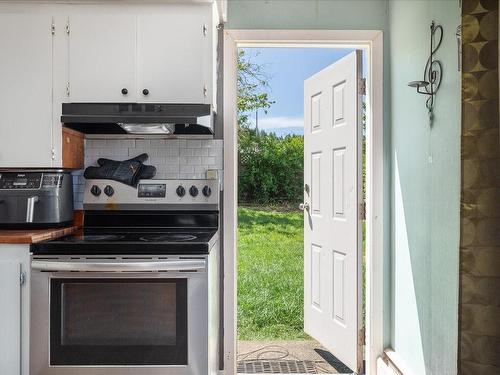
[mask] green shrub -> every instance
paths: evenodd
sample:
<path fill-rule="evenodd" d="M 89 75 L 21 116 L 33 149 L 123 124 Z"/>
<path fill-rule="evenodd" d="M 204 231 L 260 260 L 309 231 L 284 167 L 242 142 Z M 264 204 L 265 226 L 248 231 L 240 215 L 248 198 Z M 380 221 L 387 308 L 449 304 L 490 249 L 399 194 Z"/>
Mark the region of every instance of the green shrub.
<path fill-rule="evenodd" d="M 295 203 L 303 200 L 303 136 L 290 135 L 283 137 L 278 137 L 273 134 L 258 133 L 248 128 L 240 128 L 239 133 L 239 202 L 264 204 L 271 203 Z"/>

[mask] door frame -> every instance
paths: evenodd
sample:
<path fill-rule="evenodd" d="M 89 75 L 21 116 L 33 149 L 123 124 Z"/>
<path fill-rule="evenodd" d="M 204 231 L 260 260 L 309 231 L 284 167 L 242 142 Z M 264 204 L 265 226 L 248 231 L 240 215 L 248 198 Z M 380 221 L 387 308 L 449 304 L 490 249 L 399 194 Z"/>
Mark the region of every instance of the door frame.
<path fill-rule="evenodd" d="M 233 375 L 237 374 L 237 337 L 236 333 L 237 313 L 237 188 L 238 184 L 237 131 L 237 109 L 236 105 L 237 91 L 237 47 L 265 46 L 280 47 L 331 47 L 363 49 L 366 53 L 368 65 L 366 81 L 366 112 L 367 116 L 366 129 L 366 334 L 365 343 L 366 374 L 375 375 L 377 358 L 383 355 L 384 345 L 384 298 L 389 291 L 385 291 L 383 271 L 384 259 L 383 236 L 384 205 L 383 182 L 383 159 L 383 32 L 378 30 L 226 30 L 224 32 L 223 60 L 224 156 L 223 191 L 224 210 L 223 215 L 224 281 L 223 301 L 224 305 L 224 366 L 226 374 Z"/>

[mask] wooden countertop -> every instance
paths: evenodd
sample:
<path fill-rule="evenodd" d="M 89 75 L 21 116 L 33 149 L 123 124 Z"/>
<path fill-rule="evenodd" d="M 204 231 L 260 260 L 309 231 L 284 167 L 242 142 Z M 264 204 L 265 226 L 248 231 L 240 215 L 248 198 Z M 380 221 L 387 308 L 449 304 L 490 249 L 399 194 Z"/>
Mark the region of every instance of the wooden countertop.
<path fill-rule="evenodd" d="M 7 229 L 5 230 L 0 230 L 0 244 L 28 244 L 35 243 L 60 237 L 71 234 L 78 229 L 78 226 L 71 226 L 67 227 L 58 228 L 38 229 L 12 230 Z"/>

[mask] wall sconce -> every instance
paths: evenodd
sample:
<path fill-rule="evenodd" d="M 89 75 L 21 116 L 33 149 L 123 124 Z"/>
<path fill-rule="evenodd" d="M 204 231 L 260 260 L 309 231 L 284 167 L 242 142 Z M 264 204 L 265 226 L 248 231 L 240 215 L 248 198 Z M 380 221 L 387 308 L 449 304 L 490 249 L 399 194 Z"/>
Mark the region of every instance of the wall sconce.
<path fill-rule="evenodd" d="M 419 81 L 413 81 L 408 83 L 409 87 L 416 88 L 417 93 L 427 95 L 429 96 L 426 102 L 426 108 L 428 109 L 430 125 L 432 125 L 433 118 L 434 100 L 435 96 L 439 89 L 442 78 L 442 65 L 440 61 L 434 59 L 434 55 L 441 45 L 443 38 L 443 29 L 441 25 L 436 25 L 433 20 L 430 26 L 430 55 L 427 61 L 424 69 L 423 80 Z"/>

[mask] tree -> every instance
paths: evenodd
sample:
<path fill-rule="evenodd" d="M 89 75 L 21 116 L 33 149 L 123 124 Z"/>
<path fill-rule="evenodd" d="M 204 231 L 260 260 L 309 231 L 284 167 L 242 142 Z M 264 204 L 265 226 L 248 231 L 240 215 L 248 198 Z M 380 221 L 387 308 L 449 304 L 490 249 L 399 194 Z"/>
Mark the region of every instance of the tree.
<path fill-rule="evenodd" d="M 278 137 L 274 134 L 267 134 L 250 127 L 250 115 L 260 109 L 266 112 L 274 102 L 269 99 L 268 91 L 269 87 L 267 74 L 263 66 L 252 62 L 250 55 L 239 49 L 237 59 L 238 74 L 237 79 L 238 100 L 237 105 L 238 112 L 239 182 L 239 200 L 243 202 L 267 204 L 272 203 L 294 203 L 302 200 L 303 160 L 303 137 L 299 136 Z"/>
<path fill-rule="evenodd" d="M 238 71 L 237 78 L 237 91 L 238 97 L 237 101 L 238 117 L 238 123 L 239 127 L 248 129 L 250 125 L 249 118 L 249 114 L 259 109 L 268 110 L 274 102 L 269 99 L 268 90 L 269 86 L 268 81 L 269 77 L 265 71 L 263 66 L 252 62 L 251 56 L 246 53 L 244 49 L 239 49 L 237 57 L 237 67 Z"/>

